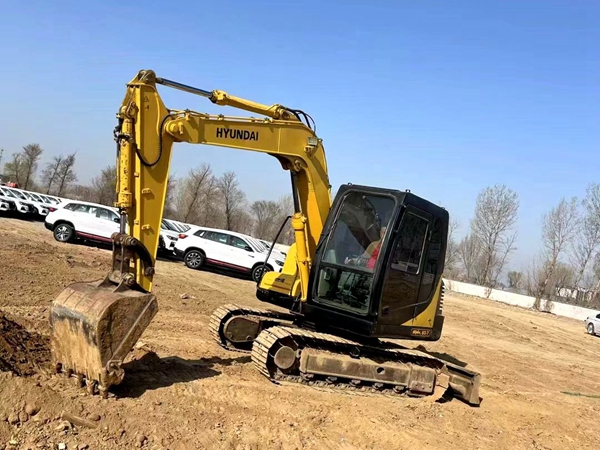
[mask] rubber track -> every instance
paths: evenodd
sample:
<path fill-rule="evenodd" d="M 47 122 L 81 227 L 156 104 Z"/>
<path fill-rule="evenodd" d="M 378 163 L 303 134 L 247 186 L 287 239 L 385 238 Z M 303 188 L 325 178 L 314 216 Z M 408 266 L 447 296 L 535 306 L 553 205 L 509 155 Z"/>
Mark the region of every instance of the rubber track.
<path fill-rule="evenodd" d="M 236 304 L 227 304 L 221 306 L 214 311 L 209 320 L 209 331 L 214 340 L 222 347 L 229 350 L 245 353 L 251 353 L 251 350 L 237 347 L 232 344 L 227 342 L 221 334 L 221 326 L 232 317 L 242 315 L 260 317 L 290 321 L 297 318 L 293 315 L 271 310 L 240 306 Z"/>
<path fill-rule="evenodd" d="M 307 385 L 351 391 L 355 391 L 381 394 L 402 395 L 411 394 L 407 392 L 398 392 L 389 385 L 379 389 L 367 384 L 363 384 L 356 386 L 350 383 L 350 379 L 342 379 L 338 377 L 338 381 L 330 383 L 324 379 L 315 378 L 310 381 L 298 375 L 283 374 L 277 371 L 274 375 L 269 372 L 268 363 L 270 350 L 282 339 L 289 338 L 293 339 L 300 348 L 310 347 L 347 355 L 358 347 L 364 356 L 388 356 L 391 362 L 411 362 L 421 366 L 436 368 L 441 368 L 444 364 L 441 360 L 416 350 L 403 349 L 384 346 L 376 346 L 366 345 L 328 334 L 309 331 L 304 329 L 281 326 L 275 326 L 262 331 L 254 342 L 251 354 L 253 363 L 260 373 L 272 381 L 288 381 Z"/>

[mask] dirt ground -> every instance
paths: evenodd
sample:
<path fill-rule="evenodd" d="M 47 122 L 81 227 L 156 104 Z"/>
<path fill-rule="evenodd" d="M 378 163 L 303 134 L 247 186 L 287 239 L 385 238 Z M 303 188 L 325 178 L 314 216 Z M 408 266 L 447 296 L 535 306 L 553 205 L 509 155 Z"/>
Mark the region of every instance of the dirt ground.
<path fill-rule="evenodd" d="M 49 332 L 48 315 L 52 299 L 70 282 L 103 278 L 109 267 L 109 251 L 84 245 L 59 244 L 40 223 L 0 218 L 0 310 L 7 316 L 0 323 L 0 396 L 0 449 L 55 448 L 80 449 L 126 449 L 140 447 L 150 449 L 449 449 L 567 449 L 600 447 L 600 339 L 587 335 L 581 322 L 528 311 L 484 300 L 448 295 L 445 304 L 446 323 L 441 341 L 424 345 L 429 350 L 446 353 L 482 373 L 481 406 L 476 409 L 456 400 L 441 404 L 430 400 L 334 392 L 302 386 L 275 385 L 255 371 L 247 355 L 225 351 L 211 341 L 207 327 L 209 314 L 219 305 L 234 302 L 259 307 L 252 282 L 226 275 L 187 269 L 181 262 L 158 261 L 155 289 L 161 309 L 140 340 L 134 361 L 127 363 L 124 384 L 114 388 L 115 396 L 105 400 L 89 396 L 71 382 L 45 371 L 47 356 L 41 348 Z M 62 412 L 85 418 L 92 426 L 73 426 L 61 419 Z M 25 339 L 36 349 L 30 354 L 18 342 Z M 15 358 L 7 362 L 6 347 L 14 346 Z M 19 366 L 21 376 L 8 370 L 8 366 Z"/>

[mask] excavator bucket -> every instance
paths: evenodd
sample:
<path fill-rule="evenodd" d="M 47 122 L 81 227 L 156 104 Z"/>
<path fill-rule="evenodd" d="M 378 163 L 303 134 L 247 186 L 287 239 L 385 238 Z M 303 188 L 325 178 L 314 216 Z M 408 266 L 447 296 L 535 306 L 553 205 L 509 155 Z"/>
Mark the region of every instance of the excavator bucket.
<path fill-rule="evenodd" d="M 89 393 L 95 393 L 96 387 L 105 398 L 110 385 L 120 384 L 125 374 L 121 366 L 125 358 L 154 317 L 158 309 L 156 298 L 152 293 L 141 292 L 128 287 L 123 283 L 116 285 L 107 278 L 105 280 L 74 283 L 65 288 L 53 302 L 50 317 L 50 323 L 52 328 L 51 341 L 52 357 L 58 371 L 77 376 L 78 381 L 83 388 L 84 377 Z"/>

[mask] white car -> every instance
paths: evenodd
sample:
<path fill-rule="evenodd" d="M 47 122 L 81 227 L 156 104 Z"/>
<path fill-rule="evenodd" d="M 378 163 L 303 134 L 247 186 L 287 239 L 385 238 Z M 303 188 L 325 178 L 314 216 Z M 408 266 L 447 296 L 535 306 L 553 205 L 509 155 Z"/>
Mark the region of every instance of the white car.
<path fill-rule="evenodd" d="M 119 231 L 120 221 L 118 209 L 104 205 L 81 201 L 66 201 L 62 207 L 52 208 L 51 212 L 45 217 L 45 227 L 53 232 L 54 238 L 60 242 L 71 242 L 77 238 L 96 242 L 111 243 L 112 234 Z M 178 234 L 161 228 L 159 240 L 159 250 L 173 251 L 174 244 L 178 238 Z"/>
<path fill-rule="evenodd" d="M 36 214 L 37 210 L 31 202 L 26 201 L 22 199 L 8 188 L 4 186 L 0 186 L 0 199 L 4 200 L 4 201 L 13 203 L 15 205 L 14 210 L 24 214 Z"/>
<path fill-rule="evenodd" d="M 173 254 L 175 244 L 179 237 L 180 232 L 172 228 L 168 222 L 164 218 L 161 225 L 161 231 L 159 237 L 159 245 L 158 250 L 164 252 L 171 254 Z"/>
<path fill-rule="evenodd" d="M 20 189 L 9 187 L 3 186 L 2 189 L 4 191 L 8 191 L 13 194 L 21 202 L 25 202 L 31 204 L 35 209 L 35 213 L 40 216 L 44 217 L 48 214 L 49 210 L 49 205 L 44 202 L 43 200 L 34 198 L 28 191 L 24 191 Z"/>
<path fill-rule="evenodd" d="M 13 210 L 14 202 L 12 202 L 12 206 L 10 200 L 0 197 L 0 211 L 2 212 L 6 212 L 11 210 L 12 208 Z"/>
<path fill-rule="evenodd" d="M 252 279 L 257 283 L 262 276 L 264 265 L 268 250 L 261 242 L 250 236 L 230 231 L 201 227 L 193 227 L 186 233 L 180 234 L 175 246 L 175 254 L 182 259 L 187 267 L 193 269 L 200 269 L 205 266 L 211 266 L 251 275 Z M 284 263 L 284 258 L 279 254 L 271 254 L 264 270 L 280 272 Z"/>
<path fill-rule="evenodd" d="M 108 243 L 112 242 L 111 239 L 112 234 L 119 231 L 119 216 L 115 208 L 108 207 L 104 205 L 81 201 L 71 201 L 65 203 L 63 207 L 59 207 L 49 213 L 45 219 L 45 227 L 53 232 L 54 238 L 60 242 L 71 242 L 78 238 L 86 240 Z"/>
<path fill-rule="evenodd" d="M 595 315 L 597 316 L 588 316 L 584 321 L 586 326 L 587 332 L 592 335 L 600 335 L 600 314 Z"/>

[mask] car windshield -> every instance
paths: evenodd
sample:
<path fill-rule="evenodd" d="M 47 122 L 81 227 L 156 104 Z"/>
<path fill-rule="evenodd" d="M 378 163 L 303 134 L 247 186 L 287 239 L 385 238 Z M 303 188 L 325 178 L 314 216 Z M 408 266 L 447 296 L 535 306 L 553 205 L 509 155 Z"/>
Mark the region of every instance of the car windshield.
<path fill-rule="evenodd" d="M 260 252 L 268 252 L 268 248 L 260 241 L 254 238 L 250 237 L 248 237 L 247 240 Z"/>
<path fill-rule="evenodd" d="M 6 189 L 2 189 L 2 193 L 7 196 L 10 197 L 17 198 L 10 190 Z"/>
<path fill-rule="evenodd" d="M 18 191 L 11 190 L 11 191 L 15 196 L 16 197 L 23 200 L 27 200 L 28 198 L 22 193 Z"/>
<path fill-rule="evenodd" d="M 191 228 L 187 225 L 171 220 L 169 220 L 169 223 L 178 231 L 184 233 L 190 230 Z"/>
<path fill-rule="evenodd" d="M 180 232 L 185 232 L 189 230 L 190 228 L 191 227 L 185 226 L 184 226 L 181 224 L 175 222 L 171 222 L 173 226 L 177 228 Z"/>

